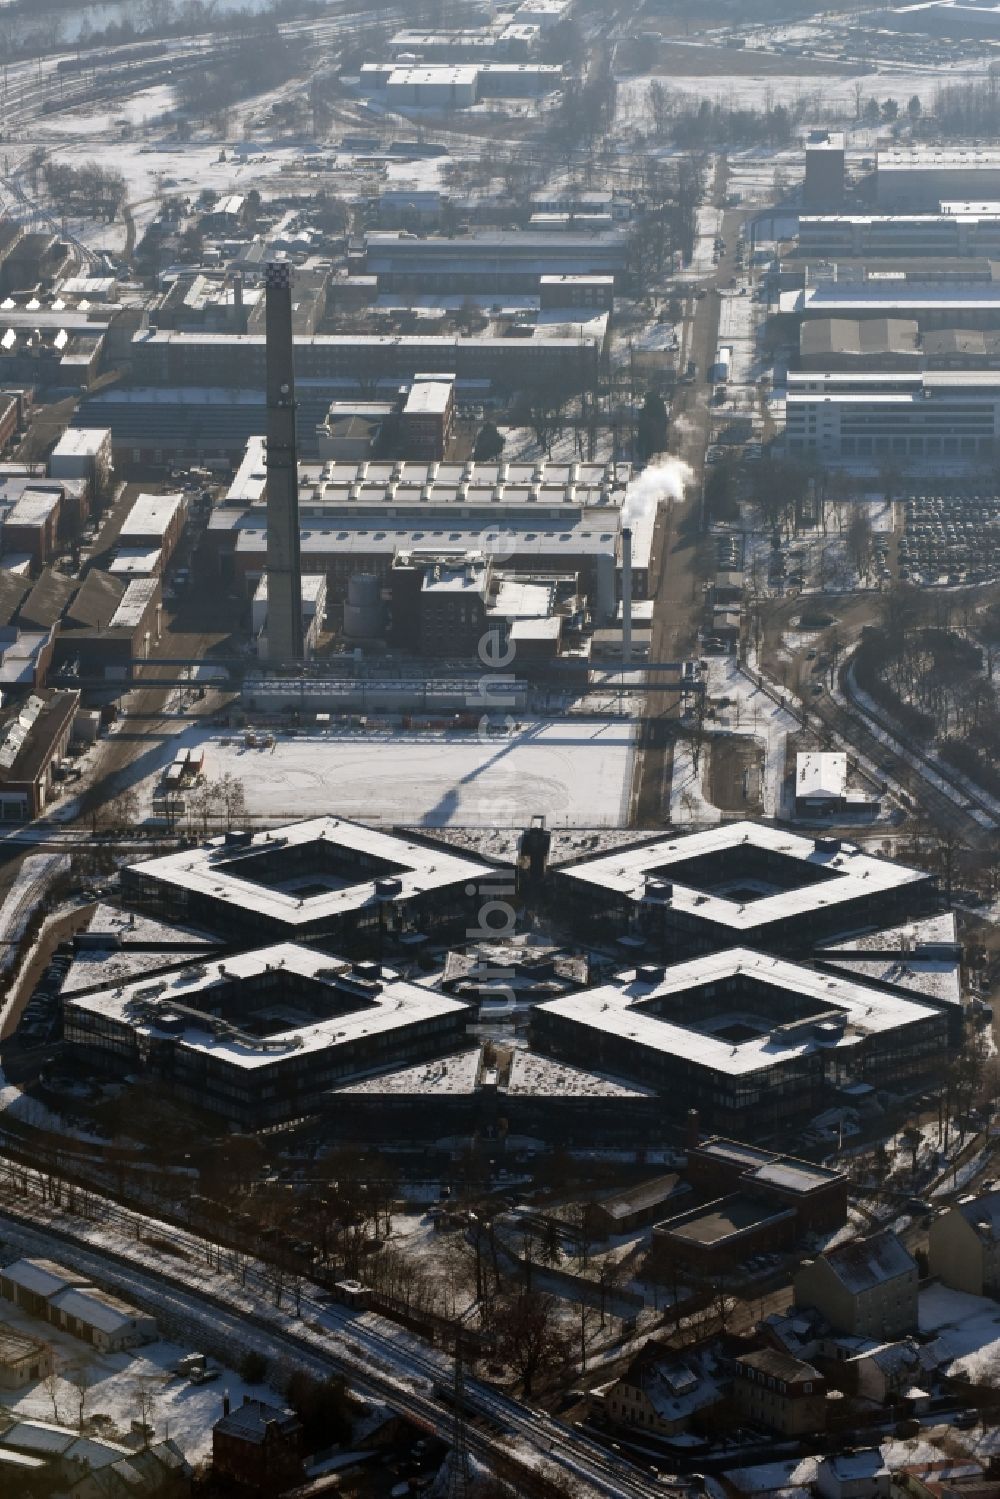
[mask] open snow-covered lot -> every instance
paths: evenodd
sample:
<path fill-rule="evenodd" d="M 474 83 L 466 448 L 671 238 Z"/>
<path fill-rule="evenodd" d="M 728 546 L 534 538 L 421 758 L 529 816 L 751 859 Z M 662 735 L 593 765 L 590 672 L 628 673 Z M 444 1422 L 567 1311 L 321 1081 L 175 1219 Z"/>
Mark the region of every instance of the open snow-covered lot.
<path fill-rule="evenodd" d="M 218 1380 L 198 1386 L 173 1373 L 177 1360 L 191 1349 L 161 1340 L 130 1352 L 104 1353 L 33 1317 L 11 1303 L 2 1302 L 3 1323 L 24 1335 L 45 1341 L 53 1352 L 56 1378 L 33 1382 L 21 1391 L 4 1395 L 8 1408 L 17 1417 L 77 1427 L 82 1409 L 86 1419 L 105 1418 L 100 1432 L 115 1440 L 129 1433 L 132 1421 L 143 1417 L 153 1427 L 154 1439 L 173 1438 L 191 1463 L 210 1456 L 213 1426 L 222 1414 L 222 1391 L 229 1393 L 233 1407 L 241 1404 L 244 1396 L 281 1403 L 280 1393 L 261 1383 L 250 1387 L 232 1369 L 220 1369 Z"/>
<path fill-rule="evenodd" d="M 276 821 L 328 813 L 361 820 L 439 826 L 520 826 L 534 814 L 544 814 L 550 826 L 620 826 L 626 820 L 634 748 L 634 725 L 623 721 L 524 719 L 509 730 L 487 735 L 389 730 L 374 732 L 332 730 L 288 737 L 277 735 L 271 748 L 248 748 L 243 734 L 211 734 L 195 728 L 163 742 L 156 767 L 139 788 L 148 810 L 161 772 L 181 747 L 205 745 L 205 775 L 213 782 L 229 772 L 244 784 L 249 817 Z"/>

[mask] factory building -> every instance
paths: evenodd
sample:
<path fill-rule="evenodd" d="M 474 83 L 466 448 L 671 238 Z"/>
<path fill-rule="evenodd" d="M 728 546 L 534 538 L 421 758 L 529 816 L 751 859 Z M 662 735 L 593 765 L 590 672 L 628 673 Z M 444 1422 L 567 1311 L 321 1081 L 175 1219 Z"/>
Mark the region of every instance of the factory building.
<path fill-rule="evenodd" d="M 477 102 L 479 69 L 471 65 L 455 65 L 391 66 L 386 75 L 365 65 L 362 69 L 362 84 L 384 92 L 386 104 L 390 107 L 412 107 L 438 109 L 452 109 L 469 107 Z"/>
<path fill-rule="evenodd" d="M 454 375 L 457 380 L 488 381 L 499 390 L 508 392 L 543 383 L 564 390 L 591 389 L 596 381 L 603 348 L 603 336 L 568 336 L 544 331 L 532 338 L 446 335 L 319 335 L 295 339 L 295 383 L 349 380 L 356 389 L 388 378 L 398 384 L 419 372 Z M 142 330 L 131 341 L 134 384 L 264 390 L 265 373 L 265 336 Z M 90 405 L 98 417 L 105 408 L 95 402 Z M 335 392 L 328 383 L 325 393 L 327 404 Z"/>
<path fill-rule="evenodd" d="M 2 527 L 3 556 L 22 555 L 29 558 L 32 569 L 36 570 L 52 559 L 57 547 L 62 501 L 61 486 L 37 481 L 24 487 L 14 503 L 3 512 Z"/>
<path fill-rule="evenodd" d="M 880 29 L 911 34 L 947 38 L 966 43 L 977 38 L 994 43 L 1000 39 L 1000 6 L 994 3 L 979 3 L 975 0 L 931 0 L 918 0 L 914 3 L 881 13 L 878 22 Z"/>
<path fill-rule="evenodd" d="M 898 457 L 959 459 L 974 462 L 993 457 L 1000 432 L 1000 371 L 928 370 L 906 374 L 789 372 L 787 381 L 785 444 L 789 453 L 814 453 L 828 459 Z"/>
<path fill-rule="evenodd" d="M 182 492 L 164 495 L 140 493 L 121 524 L 117 540 L 116 554 L 110 569 L 111 573 L 124 577 L 151 577 L 163 574 L 180 539 L 187 516 L 187 498 Z"/>
<path fill-rule="evenodd" d="M 49 457 L 48 470 L 50 478 L 82 480 L 87 484 L 91 498 L 99 494 L 107 483 L 113 470 L 112 437 L 110 429 L 87 429 L 71 428 L 63 433 Z"/>
<path fill-rule="evenodd" d="M 405 980 L 374 962 L 352 962 L 288 942 L 228 957 L 222 962 L 188 964 L 160 975 L 68 997 L 63 1008 L 65 1044 L 113 1073 L 140 1074 L 167 1087 L 174 1099 L 216 1114 L 242 1129 L 258 1129 L 302 1118 L 321 1109 L 330 1089 L 350 1079 L 444 1054 L 465 1046 L 469 1013 L 465 1005 Z"/>
<path fill-rule="evenodd" d="M 132 866 L 122 873 L 123 891 L 130 900 L 159 916 L 205 926 L 234 939 L 330 939 L 353 953 L 414 933 L 465 931 L 476 926 L 481 882 L 490 880 L 493 872 L 473 859 L 456 856 L 337 818 L 318 818 L 258 834 L 230 833 L 203 846 Z"/>
<path fill-rule="evenodd" d="M 799 217 L 798 251 L 801 256 L 844 257 L 856 258 L 889 256 L 908 257 L 996 257 L 1000 252 L 1000 203 L 944 202 L 936 212 L 901 214 L 804 214 Z"/>
<path fill-rule="evenodd" d="M 41 815 L 52 799 L 55 783 L 55 767 L 67 751 L 81 695 L 77 690 L 53 691 L 33 691 L 19 706 L 7 711 L 0 720 L 0 821 L 28 822 Z"/>
<path fill-rule="evenodd" d="M 864 280 L 823 282 L 780 293 L 779 306 L 781 314 L 806 320 L 827 319 L 903 319 L 915 321 L 921 331 L 947 328 L 1000 329 L 1000 284 L 991 281 L 937 280 L 918 281 L 906 279 L 870 277 Z"/>
<path fill-rule="evenodd" d="M 739 1139 L 771 1135 L 832 1105 L 841 1089 L 910 1089 L 938 1072 L 948 1051 L 947 1018 L 940 1010 L 898 993 L 829 975 L 749 948 L 736 947 L 666 967 L 648 964 L 618 975 L 610 983 L 537 1006 L 530 1017 L 532 1046 L 564 1062 L 588 1066 L 657 1090 L 674 1119 L 693 1107 L 708 1127 Z"/>
<path fill-rule="evenodd" d="M 682 837 L 663 838 L 651 844 L 561 866 L 551 876 L 552 898 L 560 915 L 593 941 L 600 933 L 615 940 L 627 932 L 645 941 L 645 952 L 667 960 L 743 943 L 778 953 L 807 954 L 822 937 L 895 922 L 926 913 L 937 904 L 937 887 L 932 875 L 872 856 L 839 839 L 803 837 L 763 824 L 739 822 Z"/>
<path fill-rule="evenodd" d="M 809 209 L 836 209 L 842 205 L 845 192 L 845 138 L 842 132 L 817 131 L 810 132 L 805 144 L 805 173 L 803 193 L 803 203 Z"/>
<path fill-rule="evenodd" d="M 429 559 L 462 565 L 471 557 L 487 557 L 511 573 L 544 573 L 577 579 L 597 618 L 613 617 L 620 589 L 622 519 L 631 472 L 627 465 L 585 464 L 434 464 L 372 462 L 299 466 L 302 564 L 311 572 L 326 571 L 330 606 L 344 602 L 351 577 L 369 575 L 389 587 L 396 559 L 404 557 L 421 570 Z M 266 524 L 261 501 L 263 469 L 258 438 L 252 443 L 223 504 L 214 507 L 206 532 L 221 578 L 240 581 L 251 592 L 265 566 Z M 632 516 L 632 589 L 636 599 L 647 597 L 653 545 L 652 509 Z"/>
<path fill-rule="evenodd" d="M 399 418 L 397 439 L 399 450 L 409 458 L 431 461 L 443 460 L 454 425 L 456 407 L 454 378 L 436 378 L 417 374 L 405 399 Z"/>
<path fill-rule="evenodd" d="M 467 235 L 416 238 L 398 231 L 380 230 L 367 233 L 363 253 L 349 258 L 351 272 L 377 277 L 380 292 L 447 293 L 537 293 L 543 275 L 613 276 L 620 286 L 627 272 L 628 240 L 618 228 L 595 233 L 578 230 L 556 234 L 538 229 L 520 231 L 484 230 Z"/>
<path fill-rule="evenodd" d="M 301 577 L 301 592 L 303 657 L 307 660 L 313 656 L 319 644 L 325 621 L 326 599 L 326 574 L 306 574 Z M 252 601 L 251 618 L 251 633 L 255 642 L 258 656 L 264 660 L 268 657 L 267 629 L 268 615 L 268 579 L 265 573 L 260 579 Z"/>
<path fill-rule="evenodd" d="M 562 65 L 509 60 L 480 59 L 452 62 L 434 62 L 418 59 L 411 55 L 401 54 L 392 62 L 363 64 L 360 71 L 360 87 L 363 94 L 381 96 L 388 108 L 415 108 L 441 110 L 469 108 L 482 99 L 537 98 L 561 88 L 565 75 Z"/>
<path fill-rule="evenodd" d="M 917 322 L 907 318 L 818 318 L 803 320 L 799 330 L 799 369 L 824 373 L 855 370 L 895 372 L 922 367 L 926 358 Z"/>
<path fill-rule="evenodd" d="M 944 200 L 1000 202 L 1000 148 L 972 146 L 895 146 L 878 150 L 876 161 L 876 197 L 879 208 L 905 211 L 918 209 L 933 210 Z"/>

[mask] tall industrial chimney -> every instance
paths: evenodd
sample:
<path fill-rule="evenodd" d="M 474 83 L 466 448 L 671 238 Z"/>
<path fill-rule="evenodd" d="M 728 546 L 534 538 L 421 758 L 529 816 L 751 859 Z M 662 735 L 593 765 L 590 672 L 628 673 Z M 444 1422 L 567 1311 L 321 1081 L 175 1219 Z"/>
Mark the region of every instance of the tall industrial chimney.
<path fill-rule="evenodd" d="M 267 661 L 281 665 L 295 665 L 303 660 L 300 545 L 291 300 L 291 266 L 272 262 L 266 269 L 266 393 L 267 544 L 266 557 L 267 593 Z"/>
<path fill-rule="evenodd" d="M 627 667 L 631 664 L 632 644 L 632 529 L 625 527 L 622 532 L 622 666 Z"/>

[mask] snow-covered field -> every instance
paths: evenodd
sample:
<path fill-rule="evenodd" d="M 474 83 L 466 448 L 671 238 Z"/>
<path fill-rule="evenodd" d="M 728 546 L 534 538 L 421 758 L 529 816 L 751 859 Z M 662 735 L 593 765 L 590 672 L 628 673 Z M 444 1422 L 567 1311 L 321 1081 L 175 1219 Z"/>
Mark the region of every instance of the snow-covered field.
<path fill-rule="evenodd" d="M 779 104 L 802 111 L 805 117 L 822 121 L 838 117 L 851 122 L 857 117 L 856 95 L 859 89 L 862 109 L 867 98 L 896 98 L 902 109 L 914 94 L 929 106 L 942 82 L 942 74 L 929 71 L 902 72 L 888 68 L 854 77 L 847 74 L 824 76 L 818 64 L 816 74 L 730 74 L 676 73 L 657 79 L 671 97 L 687 103 L 705 100 L 733 109 L 774 107 Z M 618 90 L 618 124 L 650 129 L 653 121 L 647 97 L 653 76 L 620 78 Z M 979 70 L 970 67 L 968 71 L 973 78 Z"/>
<path fill-rule="evenodd" d="M 213 781 L 229 773 L 243 781 L 249 817 L 276 821 L 328 813 L 368 821 L 444 826 L 520 825 L 539 812 L 551 826 L 617 826 L 625 822 L 633 756 L 634 728 L 629 722 L 525 719 L 509 732 L 481 738 L 477 735 L 384 730 L 370 733 L 334 730 L 275 740 L 273 749 L 248 749 L 241 734 L 219 735 L 195 727 L 163 743 L 153 772 L 139 788 L 148 812 L 162 770 L 183 746 L 205 744 L 205 775 Z"/>

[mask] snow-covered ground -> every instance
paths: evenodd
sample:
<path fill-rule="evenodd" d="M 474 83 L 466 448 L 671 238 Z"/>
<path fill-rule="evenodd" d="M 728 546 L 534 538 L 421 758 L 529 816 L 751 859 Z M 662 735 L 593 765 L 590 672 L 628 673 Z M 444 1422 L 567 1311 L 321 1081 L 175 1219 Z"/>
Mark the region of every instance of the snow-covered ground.
<path fill-rule="evenodd" d="M 711 748 L 707 743 L 696 767 L 691 745 L 686 741 L 678 739 L 674 744 L 670 801 L 670 821 L 677 826 L 705 826 L 717 824 L 722 820 L 722 812 L 712 804 L 705 792 L 704 779 L 709 770 Z"/>
<path fill-rule="evenodd" d="M 57 1375 L 55 1382 L 39 1381 L 18 1392 L 7 1392 L 4 1398 L 8 1410 L 20 1417 L 61 1424 L 75 1430 L 78 1424 L 80 1404 L 79 1384 L 85 1381 L 84 1418 L 107 1417 L 106 1434 L 113 1439 L 130 1434 L 131 1421 L 140 1419 L 140 1400 L 157 1441 L 170 1436 L 191 1462 L 198 1462 L 211 1454 L 212 1427 L 222 1414 L 222 1392 L 228 1392 L 233 1407 L 241 1404 L 245 1393 L 253 1398 L 282 1402 L 280 1393 L 263 1384 L 248 1386 L 232 1369 L 220 1369 L 219 1380 L 199 1386 L 172 1372 L 179 1357 L 193 1350 L 160 1340 L 129 1353 L 104 1353 L 37 1319 L 10 1303 L 2 1303 L 2 1322 L 26 1336 L 42 1339 L 53 1351 Z"/>
<path fill-rule="evenodd" d="M 550 826 L 620 826 L 626 821 L 634 747 L 634 726 L 628 721 L 523 719 L 509 731 L 487 736 L 394 730 L 372 732 L 336 730 L 276 738 L 272 749 L 250 749 L 241 734 L 221 735 L 196 726 L 163 743 L 138 790 L 148 813 L 162 771 L 183 746 L 205 745 L 205 775 L 212 781 L 230 773 L 243 781 L 250 818 L 276 821 L 328 813 L 368 821 L 443 826 L 523 825 L 532 814 L 544 814 Z"/>
<path fill-rule="evenodd" d="M 797 731 L 800 726 L 798 719 L 759 688 L 741 668 L 735 656 L 709 657 L 706 689 L 712 699 L 729 699 L 728 706 L 716 713 L 715 726 L 730 732 L 751 735 L 763 743 L 765 751 L 763 778 L 763 815 L 768 818 L 782 815 L 781 796 L 785 767 L 786 740 L 789 733 Z"/>
<path fill-rule="evenodd" d="M 219 142 L 163 145 L 130 140 L 109 140 L 103 128 L 112 122 L 103 115 L 67 115 L 63 121 L 66 140 L 53 140 L 48 159 L 75 167 L 99 157 L 102 167 L 121 172 L 126 182 L 127 194 L 139 237 L 157 211 L 163 194 L 196 197 L 205 188 L 224 194 L 274 187 L 302 161 L 300 146 L 262 144 L 242 152 L 226 150 L 222 161 Z M 92 247 L 119 250 L 124 246 L 125 227 L 121 219 L 113 224 L 73 218 L 67 220 L 67 230 Z M 148 102 L 149 114 L 162 113 L 163 90 L 149 90 L 114 112 L 113 120 L 127 114 L 135 124 L 143 120 L 146 94 L 156 98 Z"/>
<path fill-rule="evenodd" d="M 945 1362 L 947 1373 L 953 1377 L 963 1373 L 974 1383 L 994 1384 L 1000 1367 L 1000 1305 L 992 1299 L 966 1294 L 935 1283 L 920 1292 L 918 1307 L 920 1332 L 933 1332 L 937 1335 L 931 1349 Z"/>
<path fill-rule="evenodd" d="M 727 73 L 676 72 L 657 80 L 666 90 L 669 97 L 690 106 L 704 99 L 732 110 L 781 106 L 800 112 L 805 119 L 851 122 L 857 118 L 856 90 L 860 89 L 861 109 L 867 99 L 896 98 L 902 110 L 914 94 L 924 103 L 931 103 L 941 82 L 941 74 L 933 72 L 874 71 L 854 77 L 844 73 L 823 77 L 819 63 L 815 74 Z M 620 78 L 618 90 L 618 125 L 650 129 L 653 123 L 648 95 L 655 76 Z M 978 71 L 970 66 L 969 73 L 974 77 Z M 699 59 L 692 48 L 694 64 Z"/>

